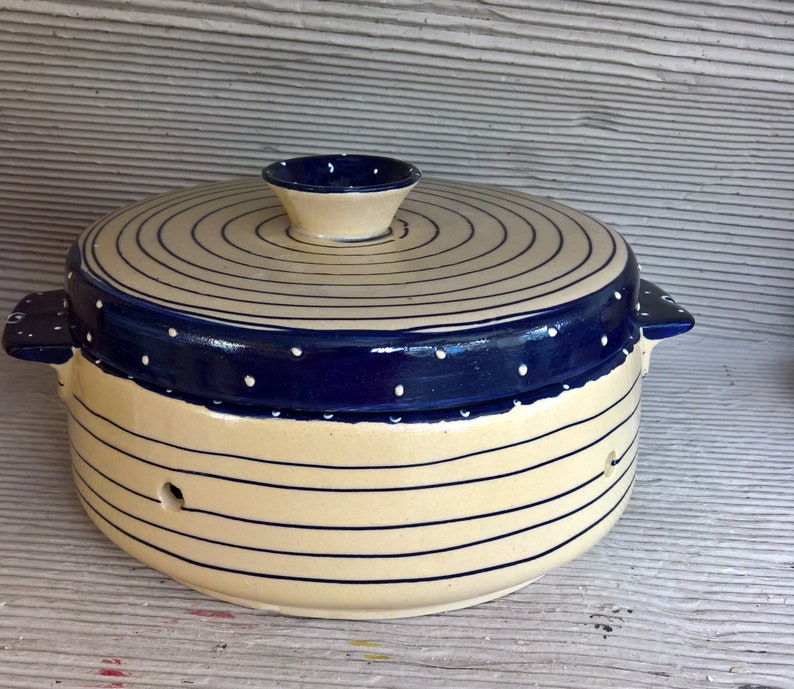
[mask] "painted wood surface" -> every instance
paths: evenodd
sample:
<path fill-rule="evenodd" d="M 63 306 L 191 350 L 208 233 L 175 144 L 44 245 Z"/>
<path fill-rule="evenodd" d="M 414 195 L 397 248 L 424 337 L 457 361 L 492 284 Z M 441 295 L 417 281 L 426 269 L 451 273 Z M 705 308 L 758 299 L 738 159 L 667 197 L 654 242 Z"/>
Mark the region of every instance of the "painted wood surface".
<path fill-rule="evenodd" d="M 697 331 L 658 347 L 646 386 L 637 488 L 626 513 L 608 537 L 589 553 L 513 596 L 464 611 L 397 622 L 341 623 L 264 615 L 206 599 L 138 564 L 103 538 L 82 513 L 71 483 L 64 412 L 56 398 L 54 375 L 44 367 L 0 358 L 0 685 L 11 689 L 47 686 L 235 687 L 713 687 L 794 688 L 794 491 L 792 210 L 794 127 L 794 12 L 787 2 L 620 2 L 264 2 L 203 3 L 181 0 L 66 2 L 0 0 L 0 305 L 6 312 L 24 292 L 60 287 L 66 248 L 79 231 L 102 214 L 146 195 L 191 184 L 253 174 L 276 157 L 346 150 L 392 155 L 414 161 L 429 175 L 497 184 L 559 199 L 610 223 L 631 240 L 648 278 L 659 282 L 696 314 Z"/>

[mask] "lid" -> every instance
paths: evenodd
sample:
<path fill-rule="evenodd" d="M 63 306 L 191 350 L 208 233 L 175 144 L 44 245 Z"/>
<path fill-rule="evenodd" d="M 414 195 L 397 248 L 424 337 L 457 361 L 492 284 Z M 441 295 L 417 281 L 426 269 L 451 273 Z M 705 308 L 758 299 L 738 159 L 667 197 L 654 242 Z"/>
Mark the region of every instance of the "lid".
<path fill-rule="evenodd" d="M 85 231 L 69 251 L 67 285 L 73 327 L 83 349 L 105 367 L 170 392 L 229 403 L 308 412 L 392 412 L 467 407 L 491 400 L 516 398 L 567 380 L 594 377 L 614 366 L 638 334 L 633 318 L 638 288 L 637 263 L 622 236 L 595 219 L 557 203 L 510 190 L 425 178 L 413 165 L 392 159 L 368 156 L 334 155 L 279 161 L 265 169 L 263 180 L 245 179 L 204 185 L 149 198 L 109 215 Z"/>

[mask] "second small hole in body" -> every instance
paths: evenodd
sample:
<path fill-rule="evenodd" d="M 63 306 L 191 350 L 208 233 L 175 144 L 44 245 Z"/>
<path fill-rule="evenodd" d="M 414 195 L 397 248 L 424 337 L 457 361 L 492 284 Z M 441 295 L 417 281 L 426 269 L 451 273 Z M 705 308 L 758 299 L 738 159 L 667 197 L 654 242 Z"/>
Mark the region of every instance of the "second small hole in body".
<path fill-rule="evenodd" d="M 608 478 L 612 475 L 618 462 L 616 461 L 617 455 L 613 449 L 608 455 L 605 462 L 604 469 L 604 476 Z"/>

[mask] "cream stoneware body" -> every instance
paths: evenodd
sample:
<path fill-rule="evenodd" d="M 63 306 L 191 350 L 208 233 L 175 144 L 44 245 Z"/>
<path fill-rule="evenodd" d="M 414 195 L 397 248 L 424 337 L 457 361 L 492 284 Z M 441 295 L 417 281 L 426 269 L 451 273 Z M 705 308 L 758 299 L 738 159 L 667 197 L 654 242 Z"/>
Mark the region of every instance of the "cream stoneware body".
<path fill-rule="evenodd" d="M 625 507 L 633 483 L 639 419 L 641 353 L 637 351 L 609 375 L 582 387 L 505 413 L 431 424 L 335 423 L 274 418 L 239 418 L 147 391 L 131 381 L 103 373 L 79 354 L 62 373 L 62 396 L 69 409 L 74 474 L 79 496 L 89 516 L 111 540 L 140 560 L 192 587 L 245 605 L 310 616 L 363 618 L 412 615 L 464 606 L 518 588 L 585 551 L 608 531 Z M 169 486 L 178 487 L 179 501 Z"/>
<path fill-rule="evenodd" d="M 261 183 L 242 179 L 154 197 L 111 215 L 84 233 L 68 259 L 66 292 L 30 295 L 10 317 L 3 343 L 11 355 L 54 365 L 68 415 L 74 480 L 80 502 L 101 531 L 132 556 L 194 589 L 237 604 L 304 616 L 359 619 L 412 616 L 464 607 L 512 592 L 584 552 L 608 532 L 627 505 L 636 470 L 642 380 L 653 344 L 692 326 L 691 317 L 658 288 L 638 279 L 632 252 L 617 233 L 576 210 L 514 192 L 425 179 L 400 203 L 419 178 L 416 168 L 390 159 L 336 156 L 284 162 Z M 369 194 L 385 194 L 389 218 L 346 225 L 343 219 Z M 316 168 L 338 172 L 366 167 L 365 177 L 318 178 Z M 313 197 L 319 195 L 337 210 L 326 227 Z M 297 196 L 288 214 L 275 197 Z"/>

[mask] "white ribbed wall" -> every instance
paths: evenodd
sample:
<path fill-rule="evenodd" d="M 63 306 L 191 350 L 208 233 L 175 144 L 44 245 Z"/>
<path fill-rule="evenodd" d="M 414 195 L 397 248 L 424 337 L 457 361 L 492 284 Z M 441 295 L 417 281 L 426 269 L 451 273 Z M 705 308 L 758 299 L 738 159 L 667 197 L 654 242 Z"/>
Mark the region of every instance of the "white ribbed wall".
<path fill-rule="evenodd" d="M 417 162 L 427 174 L 506 185 L 562 199 L 613 224 L 630 238 L 648 275 L 693 310 L 703 326 L 755 337 L 757 332 L 794 333 L 791 220 L 794 197 L 794 33 L 792 8 L 784 3 L 598 2 L 265 2 L 202 3 L 189 1 L 3 2 L 0 17 L 0 152 L 2 279 L 25 289 L 58 284 L 62 251 L 78 231 L 105 211 L 146 194 L 196 182 L 257 173 L 263 165 L 281 156 L 343 150 L 392 154 Z M 39 258 L 47 272 L 28 285 L 23 262 Z"/>

